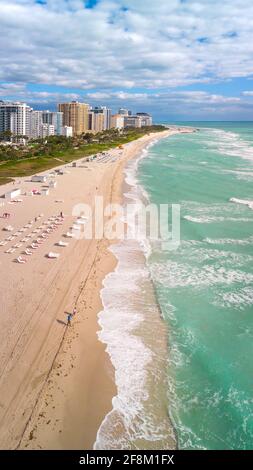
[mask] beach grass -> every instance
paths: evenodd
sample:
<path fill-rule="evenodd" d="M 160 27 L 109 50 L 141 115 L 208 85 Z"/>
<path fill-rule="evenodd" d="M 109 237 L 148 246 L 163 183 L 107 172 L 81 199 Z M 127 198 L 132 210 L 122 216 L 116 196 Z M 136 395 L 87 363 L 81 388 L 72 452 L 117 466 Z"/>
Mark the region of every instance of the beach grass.
<path fill-rule="evenodd" d="M 150 128 L 132 129 L 126 130 L 122 134 L 113 132 L 114 133 L 102 132 L 97 135 L 93 135 L 90 142 L 85 141 L 81 137 L 68 141 L 68 145 L 64 148 L 62 141 L 58 144 L 51 139 L 47 148 L 47 144 L 42 145 L 40 154 L 30 156 L 29 153 L 26 157 L 27 148 L 20 148 L 19 152 L 15 151 L 15 156 L 8 159 L 0 156 L 0 186 L 12 181 L 14 178 L 27 176 L 44 171 L 49 170 L 62 164 L 69 163 L 75 160 L 87 157 L 94 154 L 108 150 L 135 140 L 151 132 L 157 132 L 166 130 L 163 126 L 153 126 Z"/>

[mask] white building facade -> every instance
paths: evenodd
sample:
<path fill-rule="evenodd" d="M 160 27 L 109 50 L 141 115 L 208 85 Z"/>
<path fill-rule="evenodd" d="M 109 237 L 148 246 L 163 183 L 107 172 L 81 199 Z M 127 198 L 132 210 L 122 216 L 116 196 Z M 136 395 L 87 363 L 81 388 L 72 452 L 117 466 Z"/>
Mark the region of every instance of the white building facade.
<path fill-rule="evenodd" d="M 73 128 L 69 126 L 63 126 L 62 131 L 62 135 L 68 138 L 73 137 Z"/>
<path fill-rule="evenodd" d="M 27 136 L 29 139 L 31 136 L 31 131 L 32 109 L 24 103 L 18 102 L 0 102 L 0 134 L 6 132 L 10 132 L 14 136 Z"/>

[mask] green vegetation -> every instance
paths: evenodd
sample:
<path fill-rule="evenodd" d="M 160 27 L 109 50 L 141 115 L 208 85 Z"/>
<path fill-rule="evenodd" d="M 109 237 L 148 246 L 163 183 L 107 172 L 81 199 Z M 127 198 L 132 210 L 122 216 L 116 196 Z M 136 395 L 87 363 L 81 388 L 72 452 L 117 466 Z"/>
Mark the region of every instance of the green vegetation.
<path fill-rule="evenodd" d="M 47 170 L 65 163 L 92 155 L 129 142 L 137 139 L 146 134 L 153 132 L 160 132 L 165 130 L 165 126 L 155 126 L 139 128 L 131 128 L 120 131 L 116 129 L 112 129 L 95 134 L 88 133 L 72 138 L 68 138 L 61 136 L 52 136 L 45 139 L 38 139 L 30 141 L 27 146 L 15 145 L 0 145 L 0 185 L 9 182 L 15 177 L 19 177 L 28 176 L 35 173 Z M 2 140 L 6 136 L 2 136 Z"/>

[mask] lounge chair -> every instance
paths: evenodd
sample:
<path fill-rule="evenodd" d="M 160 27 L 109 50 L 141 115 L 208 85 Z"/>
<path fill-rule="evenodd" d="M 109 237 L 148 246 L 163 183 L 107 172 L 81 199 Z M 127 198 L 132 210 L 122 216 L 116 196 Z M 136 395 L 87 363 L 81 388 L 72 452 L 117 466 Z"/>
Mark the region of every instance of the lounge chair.
<path fill-rule="evenodd" d="M 8 254 L 15 252 L 16 249 L 14 248 L 9 248 L 9 249 L 4 252 Z"/>
<path fill-rule="evenodd" d="M 62 247 L 67 247 L 68 245 L 68 243 L 66 242 L 64 242 L 60 240 L 58 243 L 55 244 Z"/>
<path fill-rule="evenodd" d="M 5 231 L 11 232 L 15 229 L 10 225 L 3 228 L 4 232 Z"/>
<path fill-rule="evenodd" d="M 27 249 L 24 251 L 24 255 L 25 254 L 29 256 L 30 256 L 34 253 L 28 249 Z"/>
<path fill-rule="evenodd" d="M 4 246 L 9 242 L 5 241 L 1 241 L 0 244 L 0 246 Z"/>
<path fill-rule="evenodd" d="M 23 264 L 27 262 L 28 261 L 24 258 L 20 256 L 15 260 L 19 263 L 22 264 Z"/>
<path fill-rule="evenodd" d="M 49 252 L 47 256 L 48 258 L 53 259 L 59 258 L 60 254 L 59 253 Z"/>
<path fill-rule="evenodd" d="M 36 249 L 39 248 L 39 245 L 37 245 L 34 243 L 32 243 L 31 246 L 32 249 Z"/>
<path fill-rule="evenodd" d="M 81 225 L 82 225 L 86 224 L 86 220 L 81 219 L 83 220 L 79 219 L 78 220 L 77 219 L 75 223 Z"/>
<path fill-rule="evenodd" d="M 71 232 L 67 232 L 64 236 L 67 238 L 73 238 L 73 234 Z"/>

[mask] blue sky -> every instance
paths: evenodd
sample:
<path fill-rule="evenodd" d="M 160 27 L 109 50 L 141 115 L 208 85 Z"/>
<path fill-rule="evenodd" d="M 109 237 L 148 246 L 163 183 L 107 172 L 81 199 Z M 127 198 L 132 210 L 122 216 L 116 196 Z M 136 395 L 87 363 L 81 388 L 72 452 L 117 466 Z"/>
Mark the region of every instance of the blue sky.
<path fill-rule="evenodd" d="M 0 28 L 1 32 L 0 55 L 0 100 L 14 99 L 27 102 L 37 109 L 54 109 L 59 101 L 76 99 L 95 105 L 108 105 L 115 111 L 119 107 L 126 107 L 138 111 L 150 111 L 157 120 L 253 120 L 253 0 L 133 0 L 0 0 Z"/>

